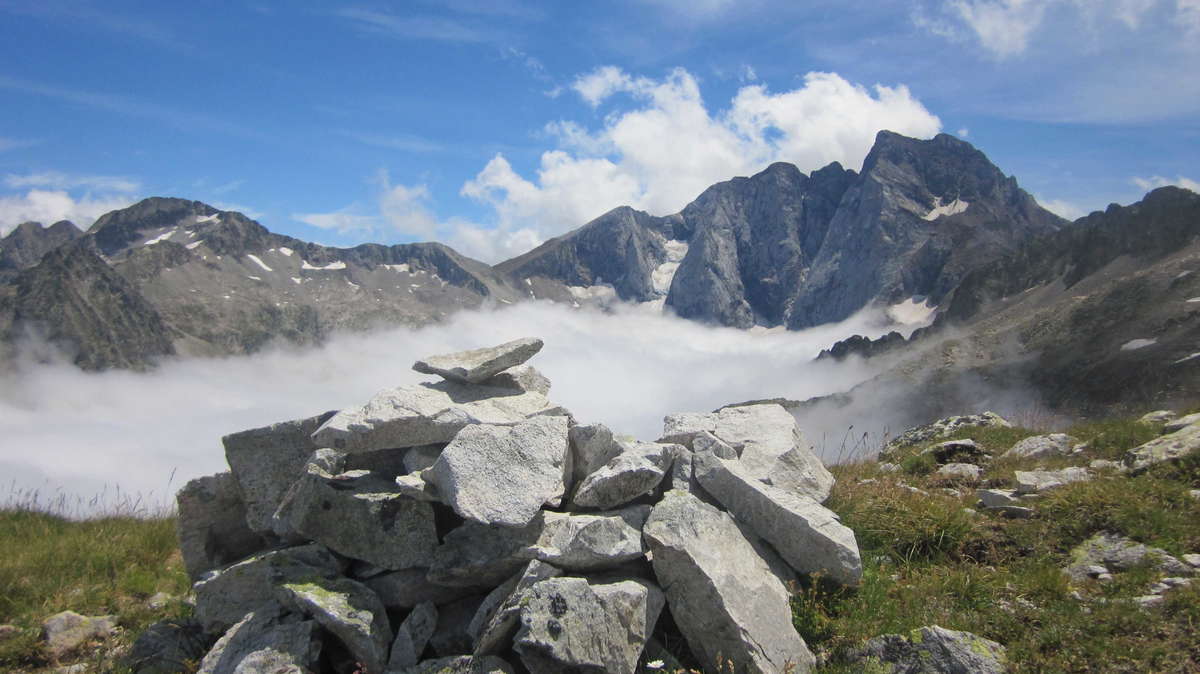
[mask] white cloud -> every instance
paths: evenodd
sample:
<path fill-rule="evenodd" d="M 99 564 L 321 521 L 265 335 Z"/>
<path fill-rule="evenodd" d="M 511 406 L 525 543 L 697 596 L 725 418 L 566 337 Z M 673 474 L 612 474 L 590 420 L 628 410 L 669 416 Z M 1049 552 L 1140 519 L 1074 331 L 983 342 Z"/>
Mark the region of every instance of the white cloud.
<path fill-rule="evenodd" d="M 502 310 L 457 313 L 444 323 L 417 330 L 401 329 L 333 337 L 323 349 L 276 348 L 252 357 L 173 360 L 151 373 L 84 373 L 66 364 L 25 367 L 0 384 L 0 435 L 12 446 L 38 450 L 0 455 L 1 489 L 36 490 L 82 497 L 82 503 L 105 488 L 143 497 L 150 505 L 164 503 L 189 479 L 226 469 L 219 437 L 232 432 L 364 403 L 379 390 L 430 378 L 409 370 L 412 361 L 430 354 L 489 345 L 528 335 L 542 336 L 547 345 L 531 363 L 553 380 L 552 399 L 570 409 L 581 423 L 601 422 L 618 432 L 652 440 L 660 434 L 663 415 L 681 411 L 707 411 L 726 403 L 779 396 L 800 399 L 846 389 L 874 373 L 861 363 L 812 362 L 817 352 L 851 333 L 886 329 L 867 316 L 809 331 L 762 334 L 714 327 L 620 306 L 613 315 L 540 303 L 524 303 Z"/>
<path fill-rule="evenodd" d="M 632 94 L 632 106 L 610 113 L 597 131 L 589 131 L 577 122 L 561 121 L 547 126 L 560 147 L 542 153 L 535 177 L 522 177 L 503 155 L 496 155 L 460 192 L 494 208 L 498 219 L 497 236 L 510 237 L 516 233 L 542 241 L 575 228 L 619 205 L 629 205 L 658 214 L 676 213 L 713 183 L 760 171 L 773 161 L 789 161 L 809 172 L 837 160 L 849 168 L 859 168 L 880 129 L 890 129 L 910 136 L 929 137 L 937 133 L 942 124 L 904 86 L 863 88 L 832 73 L 807 73 L 800 88 L 775 94 L 760 84 L 742 87 L 724 111 L 711 112 L 702 99 L 698 83 L 689 72 L 678 68 L 660 80 L 631 76 L 618 68 L 607 66 L 577 78 L 573 88 L 588 104 L 597 105 L 618 91 Z"/>
<path fill-rule="evenodd" d="M 436 218 L 427 207 L 430 197 L 428 189 L 425 185 L 406 186 L 402 185 L 391 185 L 385 182 L 383 192 L 380 198 L 380 210 L 383 216 L 394 229 L 402 234 L 414 236 L 422 240 L 434 239 L 440 227 Z"/>
<path fill-rule="evenodd" d="M 663 8 L 676 14 L 696 19 L 710 18 L 722 14 L 728 9 L 735 6 L 735 0 L 642 0 L 643 2 Z"/>
<path fill-rule="evenodd" d="M 0 137 L 0 152 L 2 152 L 29 147 L 36 145 L 38 141 L 23 139 L 17 139 L 5 137 Z"/>
<path fill-rule="evenodd" d="M 380 228 L 381 223 L 378 217 L 369 215 L 362 215 L 346 211 L 325 213 L 298 213 L 290 215 L 293 219 L 319 228 L 333 230 L 341 234 L 367 235 L 377 232 Z"/>
<path fill-rule="evenodd" d="M 966 139 L 969 135 L 969 128 L 963 127 L 956 132 L 959 137 Z"/>
<path fill-rule="evenodd" d="M 1156 175 L 1148 178 L 1140 177 L 1134 177 L 1130 181 L 1144 191 L 1149 191 L 1161 187 L 1172 185 L 1184 188 L 1200 194 L 1200 182 L 1180 175 L 1173 180 L 1165 177 Z"/>
<path fill-rule="evenodd" d="M 1175 21 L 1186 30 L 1190 37 L 1194 38 L 1200 34 L 1200 0 L 1177 0 L 1176 8 Z"/>
<path fill-rule="evenodd" d="M 1068 200 L 1058 199 L 1044 199 L 1038 196 L 1036 199 L 1042 207 L 1063 218 L 1073 221 L 1088 214 L 1090 210 Z"/>
<path fill-rule="evenodd" d="M 1011 57 L 1024 51 L 1033 32 L 1041 23 L 1047 4 L 1047 0 L 957 0 L 950 5 L 978 37 L 983 46 L 999 58 Z"/>
<path fill-rule="evenodd" d="M 23 222 L 33 221 L 48 225 L 61 220 L 70 220 L 82 229 L 86 229 L 100 216 L 111 211 L 127 207 L 137 200 L 129 195 L 86 195 L 75 197 L 65 190 L 30 189 L 23 194 L 0 195 L 0 235 L 4 235 Z"/>
<path fill-rule="evenodd" d="M 38 173 L 22 174 L 7 174 L 4 179 L 5 186 L 16 189 L 33 188 L 42 188 L 62 190 L 80 188 L 111 192 L 135 192 L 141 189 L 139 181 L 119 176 L 86 176 L 72 175 L 56 171 L 47 171 Z"/>

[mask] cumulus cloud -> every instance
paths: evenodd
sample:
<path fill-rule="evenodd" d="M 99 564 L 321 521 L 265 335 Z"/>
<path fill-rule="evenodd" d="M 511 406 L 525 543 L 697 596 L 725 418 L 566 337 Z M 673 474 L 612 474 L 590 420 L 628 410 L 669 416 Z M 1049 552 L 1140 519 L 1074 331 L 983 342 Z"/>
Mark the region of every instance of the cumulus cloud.
<path fill-rule="evenodd" d="M 0 236 L 4 235 L 23 222 L 34 221 L 47 225 L 62 220 L 69 220 L 85 230 L 100 216 L 113 210 L 127 207 L 137 200 L 128 194 L 98 195 L 87 193 L 80 196 L 73 196 L 66 190 L 29 189 L 22 194 L 0 195 Z"/>
<path fill-rule="evenodd" d="M 1148 178 L 1142 177 L 1134 177 L 1130 181 L 1144 191 L 1149 191 L 1161 187 L 1172 185 L 1184 188 L 1200 194 L 1200 182 L 1180 175 L 1173 180 L 1162 176 L 1156 175 Z"/>
<path fill-rule="evenodd" d="M 363 403 L 379 390 L 429 378 L 408 369 L 417 358 L 436 353 L 488 345 L 527 335 L 543 336 L 547 346 L 532 362 L 554 382 L 551 398 L 570 409 L 581 423 L 602 422 L 619 432 L 645 439 L 657 438 L 664 414 L 681 411 L 707 411 L 727 403 L 778 396 L 800 399 L 846 389 L 874 374 L 859 362 L 811 361 L 821 348 L 854 332 L 878 334 L 887 327 L 874 312 L 804 332 L 753 332 L 710 327 L 625 305 L 608 314 L 531 302 L 493 311 L 460 312 L 440 326 L 337 336 L 321 349 L 276 348 L 252 357 L 172 360 L 151 373 L 84 373 L 66 364 L 25 366 L 0 385 L 0 433 L 10 445 L 32 450 L 0 457 L 0 472 L 20 490 L 90 496 L 116 487 L 163 502 L 188 479 L 225 469 L 220 437 L 231 432 Z"/>
<path fill-rule="evenodd" d="M 1023 52 L 1028 44 L 1031 33 L 1040 25 L 1047 3 L 1041 0 L 959 0 L 950 4 L 961 18 L 977 36 L 984 47 L 1001 59 Z"/>
<path fill-rule="evenodd" d="M 135 192 L 141 189 L 140 182 L 129 178 L 117 176 L 78 176 L 55 171 L 24 174 L 7 174 L 3 180 L 7 187 L 18 189 L 29 188 L 42 188 L 62 190 L 80 188 L 109 192 Z"/>
<path fill-rule="evenodd" d="M 660 214 L 676 213 L 713 183 L 762 170 L 773 161 L 789 161 L 809 172 L 834 161 L 858 169 L 881 128 L 912 136 L 927 137 L 937 134 L 942 124 L 904 85 L 863 87 L 832 73 L 808 73 L 798 89 L 774 93 L 761 83 L 742 87 L 724 110 L 713 111 L 704 103 L 696 77 L 677 68 L 661 79 L 633 76 L 609 65 L 576 78 L 572 88 L 587 104 L 599 107 L 618 94 L 627 94 L 632 104 L 608 112 L 599 129 L 589 130 L 576 121 L 557 121 L 546 127 L 559 146 L 542 153 L 535 176 L 524 177 L 499 153 L 473 179 L 464 184 L 461 193 L 494 208 L 498 221 L 497 236 L 545 239 L 571 230 L 621 204 Z"/>
<path fill-rule="evenodd" d="M 363 215 L 344 210 L 335 212 L 323 213 L 296 213 L 291 215 L 292 219 L 323 229 L 332 230 L 344 235 L 369 235 L 378 231 L 381 227 L 380 219 L 372 215 Z"/>
<path fill-rule="evenodd" d="M 1073 221 L 1089 213 L 1088 209 L 1073 202 L 1062 199 L 1045 199 L 1037 196 L 1037 201 L 1042 207 L 1063 218 Z"/>

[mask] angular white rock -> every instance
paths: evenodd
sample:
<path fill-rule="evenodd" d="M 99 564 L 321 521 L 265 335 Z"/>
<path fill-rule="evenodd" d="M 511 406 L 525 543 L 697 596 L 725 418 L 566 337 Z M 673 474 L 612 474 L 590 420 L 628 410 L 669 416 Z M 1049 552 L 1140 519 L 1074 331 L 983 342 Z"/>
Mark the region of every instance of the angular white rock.
<path fill-rule="evenodd" d="M 508 649 L 519 625 L 520 610 L 528 590 L 535 584 L 546 579 L 560 576 L 563 572 L 556 567 L 534 559 L 518 574 L 494 590 L 486 597 L 469 625 L 468 630 L 475 642 L 473 654 L 478 656 L 499 653 Z"/>
<path fill-rule="evenodd" d="M 450 442 L 461 429 L 470 424 L 513 425 L 530 417 L 561 410 L 540 393 L 449 382 L 436 382 L 401 387 L 380 392 L 364 405 L 338 412 L 313 434 L 313 440 L 318 446 L 334 448 L 350 452 L 361 452 L 379 449 L 402 448 Z"/>
<path fill-rule="evenodd" d="M 1069 467 L 1060 470 L 1052 471 L 1015 471 L 1014 475 L 1017 486 L 1016 492 L 1021 495 L 1039 493 L 1071 483 L 1090 480 L 1092 475 L 1085 468 L 1079 467 Z"/>
<path fill-rule="evenodd" d="M 481 382 L 482 385 L 500 388 L 508 388 L 539 393 L 543 395 L 548 395 L 551 388 L 551 381 L 535 368 L 526 364 L 511 367 Z"/>
<path fill-rule="evenodd" d="M 524 338 L 505 343 L 497 346 L 432 356 L 416 362 L 413 366 L 414 371 L 429 374 L 435 374 L 449 380 L 466 383 L 477 384 L 509 368 L 522 364 L 540 351 L 543 346 L 542 340 L 537 338 Z"/>
<path fill-rule="evenodd" d="M 546 511 L 539 514 L 540 531 L 535 542 L 522 552 L 523 556 L 532 557 L 565 569 L 580 571 L 592 571 L 612 567 L 644 556 L 646 550 L 641 533 L 642 528 L 651 511 L 651 506 L 639 505 L 607 513 L 570 514 Z"/>
<path fill-rule="evenodd" d="M 594 584 L 583 578 L 561 577 L 543 580 L 535 584 L 524 594 L 520 611 L 520 628 L 514 640 L 514 648 L 531 674 L 555 674 L 572 671 L 591 671 L 615 674 L 634 674 L 639 659 L 664 603 L 663 592 L 649 582 L 640 579 Z"/>
<path fill-rule="evenodd" d="M 202 660 L 196 674 L 255 674 L 259 672 L 269 672 L 283 674 L 302 674 L 315 668 L 321 647 L 318 625 L 313 621 L 302 621 L 295 617 L 286 617 L 278 606 L 266 606 L 248 614 L 221 637 Z"/>
<path fill-rule="evenodd" d="M 688 493 L 673 489 L 656 505 L 643 531 L 651 550 L 654 573 L 665 590 L 671 612 L 698 661 L 714 665 L 722 656 L 739 672 L 777 673 L 794 666 L 796 672 L 810 671 L 816 660 L 793 626 L 788 591 L 740 531 L 731 517 Z"/>
<path fill-rule="evenodd" d="M 267 547 L 266 541 L 247 526 L 247 510 L 233 474 L 226 472 L 190 480 L 176 495 L 178 510 L 177 526 L 180 549 L 186 571 L 194 582 L 205 572 L 235 562 Z"/>
<path fill-rule="evenodd" d="M 814 500 L 758 481 L 736 460 L 726 460 L 707 452 L 695 455 L 694 468 L 696 477 L 703 488 L 729 510 L 739 521 L 744 522 L 758 535 L 773 546 L 790 566 L 799 573 L 823 572 L 836 582 L 852 586 L 859 585 L 862 577 L 862 564 L 854 532 L 840 522 L 837 515 Z"/>
<path fill-rule="evenodd" d="M 513 527 L 528 526 L 543 505 L 564 496 L 568 469 L 568 421 L 566 417 L 534 417 L 513 426 L 474 425 L 464 428 L 443 451 L 433 466 L 422 473 L 424 479 L 437 487 L 442 499 L 464 518 L 481 523 Z"/>
<path fill-rule="evenodd" d="M 388 652 L 393 636 L 385 607 L 375 594 L 366 586 L 346 578 L 329 579 L 319 578 L 306 578 L 283 583 L 277 589 L 277 596 L 283 605 L 313 618 L 323 627 L 339 639 L 367 674 L 382 673 L 386 667 Z"/>
<path fill-rule="evenodd" d="M 1130 450 L 1125 455 L 1124 462 L 1132 471 L 1140 472 L 1158 463 L 1179 459 L 1200 450 L 1200 423 L 1191 423 Z"/>
<path fill-rule="evenodd" d="M 1047 435 L 1033 436 L 1019 441 L 1003 454 L 1001 458 L 1042 458 L 1054 456 L 1064 456 L 1069 454 L 1073 446 L 1079 443 L 1077 439 L 1065 434 L 1056 433 Z"/>
<path fill-rule="evenodd" d="M 661 484 L 675 454 L 677 445 L 638 442 L 623 446 L 623 451 L 604 465 L 587 476 L 578 486 L 571 502 L 580 508 L 609 509 L 619 506 L 652 492 Z"/>

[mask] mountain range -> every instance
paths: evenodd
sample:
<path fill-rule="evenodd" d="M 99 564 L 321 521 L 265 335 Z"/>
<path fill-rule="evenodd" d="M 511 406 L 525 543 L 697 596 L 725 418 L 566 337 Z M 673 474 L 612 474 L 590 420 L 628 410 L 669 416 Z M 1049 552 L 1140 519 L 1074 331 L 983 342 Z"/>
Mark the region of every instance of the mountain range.
<path fill-rule="evenodd" d="M 858 173 L 835 163 L 808 174 L 785 162 L 713 185 L 675 215 L 655 216 L 623 205 L 516 258 L 491 266 L 436 243 L 331 248 L 276 234 L 241 214 L 178 198 L 150 198 L 100 217 L 85 233 L 69 222 L 21 225 L 0 241 L 0 360 L 7 362 L 39 344 L 54 343 L 84 369 L 145 368 L 171 355 L 212 356 L 253 352 L 274 340 L 316 345 L 336 331 L 433 323 L 460 309 L 541 299 L 578 305 L 616 300 L 660 304 L 683 318 L 738 328 L 758 326 L 800 329 L 847 318 L 867 306 L 937 315 L 933 327 L 881 343 L 859 338 L 831 348 L 833 357 L 866 356 L 907 363 L 892 372 L 938 372 L 943 383 L 969 376 L 1023 376 L 1054 401 L 1123 402 L 1132 394 L 1153 397 L 1194 395 L 1194 368 L 1200 361 L 1200 277 L 1197 273 L 1200 196 L 1177 188 L 1160 188 L 1135 205 L 1111 207 L 1071 223 L 1049 212 L 970 144 L 947 134 L 923 141 L 882 130 Z M 944 346 L 952 333 L 958 347 Z"/>

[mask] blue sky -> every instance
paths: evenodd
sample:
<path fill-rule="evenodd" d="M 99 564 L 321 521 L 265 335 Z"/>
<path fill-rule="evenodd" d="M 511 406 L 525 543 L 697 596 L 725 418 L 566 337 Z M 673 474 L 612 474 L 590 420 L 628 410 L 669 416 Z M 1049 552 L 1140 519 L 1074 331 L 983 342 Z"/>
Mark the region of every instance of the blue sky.
<path fill-rule="evenodd" d="M 929 1 L 617 0 L 601 3 L 458 0 L 391 2 L 161 2 L 62 0 L 0 0 L 0 234 L 24 220 L 70 219 L 85 227 L 100 214 L 147 196 L 179 196 L 245 212 L 275 231 L 331 245 L 439 239 L 488 262 L 510 257 L 624 203 L 664 215 L 678 210 L 709 184 L 788 160 L 808 172 L 835 160 L 857 169 L 878 129 L 925 137 L 944 131 L 967 138 L 1047 206 L 1068 217 L 1138 198 L 1150 187 L 1172 183 L 1200 189 L 1200 0 L 975 0 Z"/>

